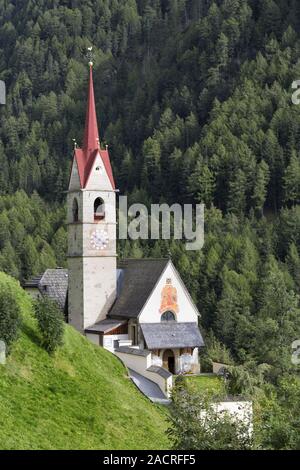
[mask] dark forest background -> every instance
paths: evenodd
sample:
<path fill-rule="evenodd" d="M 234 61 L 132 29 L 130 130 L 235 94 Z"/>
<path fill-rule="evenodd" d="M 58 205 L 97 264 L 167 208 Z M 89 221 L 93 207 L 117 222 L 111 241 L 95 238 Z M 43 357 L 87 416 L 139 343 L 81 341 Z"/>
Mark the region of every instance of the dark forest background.
<path fill-rule="evenodd" d="M 206 240 L 202 251 L 188 252 L 177 242 L 127 242 L 119 245 L 120 256 L 147 257 L 171 256 L 190 290 L 201 312 L 201 326 L 206 334 L 208 357 L 203 359 L 204 367 L 213 359 L 233 364 L 232 392 L 258 396 L 258 406 L 262 420 L 261 437 L 264 448 L 299 448 L 300 390 L 296 367 L 291 363 L 292 341 L 300 338 L 300 107 L 292 104 L 292 82 L 300 78 L 300 3 L 296 0 L 38 0 L 16 1 L 0 0 L 0 79 L 5 80 L 8 90 L 7 105 L 0 110 L 0 269 L 21 280 L 49 268 L 66 264 L 65 196 L 72 157 L 73 139 L 80 145 L 83 132 L 88 74 L 86 48 L 94 45 L 94 81 L 101 141 L 109 146 L 115 177 L 122 194 L 128 194 L 130 202 L 205 203 Z"/>

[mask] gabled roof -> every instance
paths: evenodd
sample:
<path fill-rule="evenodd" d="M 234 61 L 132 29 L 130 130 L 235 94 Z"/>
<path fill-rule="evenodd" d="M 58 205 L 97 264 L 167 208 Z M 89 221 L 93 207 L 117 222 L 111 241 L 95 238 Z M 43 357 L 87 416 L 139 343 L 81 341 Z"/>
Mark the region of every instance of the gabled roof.
<path fill-rule="evenodd" d="M 64 310 L 66 306 L 67 295 L 68 289 L 68 269 L 47 269 L 41 279 L 39 283 L 39 289 L 42 294 L 45 294 L 52 299 L 56 301 L 61 309 Z"/>
<path fill-rule="evenodd" d="M 80 181 L 81 189 L 86 187 L 97 156 L 99 154 L 102 160 L 105 169 L 108 176 L 113 189 L 115 189 L 115 186 L 112 169 L 110 161 L 109 154 L 107 149 L 101 149 L 100 147 L 90 152 L 86 152 L 84 149 L 76 148 L 74 151 L 74 158 L 76 159 Z"/>
<path fill-rule="evenodd" d="M 122 286 L 120 290 L 120 294 L 111 309 L 108 316 L 112 318 L 136 318 L 140 313 L 147 300 L 167 265 L 169 261 L 168 259 L 128 259 L 118 263 L 118 268 L 122 269 L 124 274 L 122 281 Z"/>
<path fill-rule="evenodd" d="M 173 348 L 196 347 L 200 347 L 204 346 L 204 342 L 199 330 L 197 323 L 185 323 L 168 321 L 170 322 L 150 323 L 144 323 L 140 325 L 148 349 Z"/>
<path fill-rule="evenodd" d="M 43 275 L 37 276 L 23 283 L 23 288 L 36 288 L 40 291 L 42 295 L 46 295 L 53 300 L 55 300 L 63 312 L 66 308 L 68 288 L 68 270 L 66 269 L 56 268 L 58 269 L 47 269 Z"/>
<path fill-rule="evenodd" d="M 93 326 L 100 331 L 108 331 L 106 327 L 121 325 L 123 320 L 138 317 L 164 271 L 169 263 L 169 259 L 126 259 L 118 261 L 118 270 L 116 271 L 117 281 L 117 298 L 108 314 L 108 318 L 102 322 Z M 32 279 L 23 283 L 24 287 L 38 287 L 42 294 L 47 295 L 57 301 L 63 311 L 66 307 L 68 288 L 68 270 L 64 269 L 47 269 L 43 275 Z M 170 321 L 166 324 L 170 325 Z"/>
<path fill-rule="evenodd" d="M 85 188 L 89 179 L 97 155 L 100 155 L 113 189 L 115 189 L 115 185 L 108 151 L 107 149 L 101 149 L 100 145 L 98 128 L 95 103 L 93 81 L 92 65 L 90 65 L 90 72 L 88 96 L 84 137 L 82 148 L 75 148 L 74 153 L 74 157 L 77 163 L 79 176 L 80 180 L 81 188 Z"/>

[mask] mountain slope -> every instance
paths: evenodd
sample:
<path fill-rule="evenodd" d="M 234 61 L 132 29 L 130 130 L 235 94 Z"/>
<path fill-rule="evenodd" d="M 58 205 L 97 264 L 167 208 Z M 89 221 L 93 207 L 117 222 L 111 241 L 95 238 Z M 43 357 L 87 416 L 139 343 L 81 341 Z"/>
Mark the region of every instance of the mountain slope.
<path fill-rule="evenodd" d="M 64 346 L 51 358 L 39 345 L 39 337 L 34 320 L 31 314 L 31 301 L 13 280 L 0 273 L 0 282 L 8 282 L 15 291 L 22 308 L 24 319 L 21 335 L 14 347 L 6 365 L 0 365 L 0 449 L 151 449 L 168 448 L 168 441 L 164 433 L 166 426 L 166 410 L 152 404 L 140 394 L 127 376 L 126 371 L 118 359 L 106 351 L 93 345 L 70 326 L 66 326 Z"/>

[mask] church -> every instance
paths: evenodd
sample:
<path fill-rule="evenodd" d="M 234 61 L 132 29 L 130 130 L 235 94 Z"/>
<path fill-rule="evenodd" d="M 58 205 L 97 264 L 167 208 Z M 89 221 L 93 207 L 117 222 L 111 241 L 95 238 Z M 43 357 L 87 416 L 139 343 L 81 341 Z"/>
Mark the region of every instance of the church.
<path fill-rule="evenodd" d="M 55 299 L 65 314 L 67 322 L 97 345 L 101 346 L 118 356 L 129 369 L 157 384 L 165 396 L 169 395 L 174 374 L 200 373 L 199 350 L 204 344 L 198 325 L 199 313 L 187 289 L 170 259 L 117 259 L 117 247 L 116 188 L 108 148 L 102 148 L 99 138 L 93 84 L 93 63 L 89 63 L 89 85 L 84 136 L 82 148 L 75 147 L 69 182 L 67 197 L 68 253 L 68 269 L 48 269 L 44 274 L 24 283 L 24 288 L 34 296 L 45 295 Z"/>

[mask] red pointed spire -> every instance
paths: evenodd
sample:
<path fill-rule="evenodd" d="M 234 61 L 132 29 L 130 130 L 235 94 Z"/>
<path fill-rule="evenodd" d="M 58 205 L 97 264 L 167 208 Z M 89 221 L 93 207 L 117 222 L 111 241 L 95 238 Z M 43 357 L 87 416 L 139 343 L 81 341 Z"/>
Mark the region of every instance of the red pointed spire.
<path fill-rule="evenodd" d="M 94 94 L 93 79 L 92 62 L 89 63 L 90 68 L 89 85 L 85 129 L 82 149 L 76 147 L 74 152 L 79 174 L 80 182 L 82 188 L 85 188 L 88 182 L 89 178 L 91 172 L 97 156 L 99 153 L 102 160 L 108 177 L 111 183 L 113 189 L 115 189 L 115 185 L 110 161 L 108 149 L 101 149 L 98 129 Z"/>
<path fill-rule="evenodd" d="M 93 79 L 92 63 L 90 63 L 90 70 L 89 85 L 87 106 L 86 115 L 85 129 L 83 147 L 84 152 L 90 152 L 94 150 L 99 148 L 99 135 L 97 121 L 95 102 L 94 94 Z"/>

